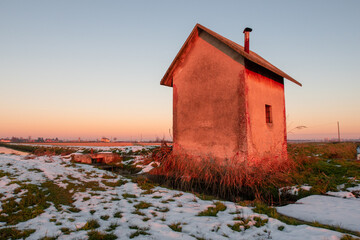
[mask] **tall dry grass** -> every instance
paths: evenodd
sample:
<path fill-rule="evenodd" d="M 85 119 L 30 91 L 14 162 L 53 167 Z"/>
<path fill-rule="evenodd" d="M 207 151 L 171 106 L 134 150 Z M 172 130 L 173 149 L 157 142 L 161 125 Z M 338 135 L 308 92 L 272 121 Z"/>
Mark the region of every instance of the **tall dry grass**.
<path fill-rule="evenodd" d="M 268 202 L 278 201 L 278 188 L 285 185 L 289 182 L 289 172 L 293 167 L 290 162 L 282 159 L 269 159 L 271 158 L 240 160 L 239 155 L 229 159 L 204 158 L 181 154 L 173 155 L 170 147 L 162 147 L 159 151 L 153 154 L 150 158 L 160 163 L 159 167 L 152 169 L 149 173 L 152 179 L 161 183 L 169 185 L 174 188 L 178 188 L 183 190 L 199 192 L 234 201 L 246 199 L 256 199 Z"/>

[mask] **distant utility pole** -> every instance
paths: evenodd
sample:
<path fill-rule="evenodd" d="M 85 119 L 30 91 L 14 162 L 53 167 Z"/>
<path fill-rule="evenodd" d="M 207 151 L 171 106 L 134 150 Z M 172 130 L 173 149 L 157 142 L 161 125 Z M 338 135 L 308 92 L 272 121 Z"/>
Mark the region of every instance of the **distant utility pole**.
<path fill-rule="evenodd" d="M 338 130 L 338 142 L 342 141 L 340 139 L 340 134 L 339 121 L 337 122 Z"/>

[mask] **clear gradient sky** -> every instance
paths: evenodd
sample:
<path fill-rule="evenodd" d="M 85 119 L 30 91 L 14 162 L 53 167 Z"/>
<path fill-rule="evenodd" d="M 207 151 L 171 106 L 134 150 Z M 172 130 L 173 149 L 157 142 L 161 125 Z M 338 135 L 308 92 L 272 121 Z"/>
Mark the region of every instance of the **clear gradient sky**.
<path fill-rule="evenodd" d="M 196 23 L 201 24 L 226 37 L 243 45 L 243 28 L 248 27 L 254 28 L 250 38 L 250 48 L 303 84 L 302 88 L 286 80 L 285 88 L 286 108 L 288 119 L 288 130 L 304 124 L 307 129 L 293 131 L 287 136 L 291 139 L 337 138 L 337 122 L 339 120 L 342 138 L 360 138 L 360 1 L 352 0 L 252 1 L 147 1 L 95 1 L 89 0 L 65 1 L 10 1 L 0 0 L 0 137 L 48 137 L 94 139 L 104 136 L 122 139 L 139 139 L 170 138 L 169 131 L 172 127 L 172 89 L 159 85 L 160 80 Z"/>

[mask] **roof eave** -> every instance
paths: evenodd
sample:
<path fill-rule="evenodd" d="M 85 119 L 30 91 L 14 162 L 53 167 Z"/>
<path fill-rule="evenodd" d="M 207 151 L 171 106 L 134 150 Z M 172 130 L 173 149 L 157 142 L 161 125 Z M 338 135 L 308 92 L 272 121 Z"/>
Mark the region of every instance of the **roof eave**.
<path fill-rule="evenodd" d="M 302 86 L 302 84 L 294 79 L 284 72 L 277 68 L 257 54 L 253 52 L 250 54 L 238 47 L 233 45 L 239 45 L 228 39 L 197 23 L 188 37 L 184 43 L 182 47 L 172 62 L 170 66 L 161 81 L 160 84 L 165 86 L 172 87 L 173 73 L 179 63 L 179 58 L 185 51 L 194 35 L 198 33 L 198 28 L 206 32 L 222 42 L 228 46 L 233 49 L 245 58 L 279 75 L 300 86 Z M 264 61 L 270 65 L 269 67 L 264 63 L 258 60 L 255 56 L 258 56 Z"/>
<path fill-rule="evenodd" d="M 173 60 L 170 66 L 166 72 L 160 83 L 160 85 L 168 86 L 171 87 L 173 86 L 172 82 L 172 78 L 173 72 L 177 66 L 178 65 L 178 61 L 180 57 L 185 51 L 190 41 L 193 37 L 198 31 L 198 27 L 201 26 L 201 25 L 197 23 L 188 37 L 182 46 L 180 50 L 176 56 Z"/>

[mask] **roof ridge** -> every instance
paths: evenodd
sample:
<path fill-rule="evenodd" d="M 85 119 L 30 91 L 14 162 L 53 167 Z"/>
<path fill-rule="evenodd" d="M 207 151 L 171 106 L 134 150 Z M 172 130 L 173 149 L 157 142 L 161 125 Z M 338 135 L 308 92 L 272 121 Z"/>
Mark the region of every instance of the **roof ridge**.
<path fill-rule="evenodd" d="M 206 32 L 228 46 L 248 60 L 257 64 L 280 76 L 285 78 L 291 81 L 300 86 L 302 86 L 302 84 L 278 68 L 273 65 L 262 57 L 256 53 L 250 50 L 249 53 L 245 52 L 244 47 L 237 43 L 209 29 L 198 23 L 197 23 L 190 34 L 180 50 L 174 59 L 166 73 L 161 81 L 162 85 L 172 86 L 172 78 L 169 85 L 169 76 L 172 74 L 173 70 L 178 63 L 177 60 L 187 48 L 190 41 L 195 33 L 197 33 L 199 29 Z"/>
<path fill-rule="evenodd" d="M 245 52 L 244 47 L 237 43 L 209 29 L 198 23 L 197 23 L 195 27 L 197 27 L 205 31 L 224 43 L 239 53 L 244 57 L 249 60 L 273 72 L 291 81 L 300 86 L 302 86 L 302 84 L 269 62 L 255 52 L 250 50 L 250 52 L 249 53 Z M 262 61 L 257 61 L 256 57 L 257 58 L 258 58 Z M 255 54 L 255 57 L 251 56 Z"/>

